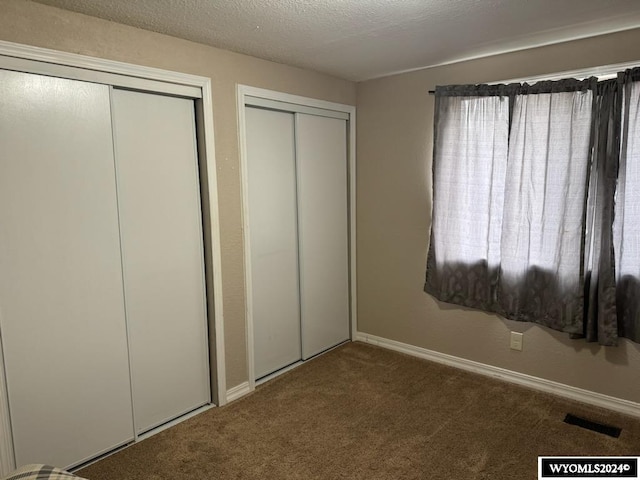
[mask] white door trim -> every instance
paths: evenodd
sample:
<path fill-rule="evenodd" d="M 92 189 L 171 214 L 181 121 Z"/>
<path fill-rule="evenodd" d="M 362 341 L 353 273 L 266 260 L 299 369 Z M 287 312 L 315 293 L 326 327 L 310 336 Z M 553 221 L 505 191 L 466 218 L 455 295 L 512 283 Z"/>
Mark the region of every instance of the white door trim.
<path fill-rule="evenodd" d="M 59 51 L 0 41 L 0 68 L 15 69 L 29 73 L 27 63 L 16 61 L 20 59 L 40 62 L 37 73 L 46 74 L 49 67 L 49 75 L 81 80 L 86 80 L 87 71 L 91 71 L 92 79 L 100 83 L 100 74 L 105 74 L 103 83 L 139 89 L 197 98 L 202 102 L 202 129 L 204 152 L 200 152 L 200 157 L 205 159 L 206 175 L 206 184 L 207 198 L 202 199 L 208 203 L 209 216 L 202 228 L 207 228 L 211 239 L 210 258 L 207 268 L 213 286 L 206 292 L 214 311 L 207 314 L 214 317 L 215 352 L 211 352 L 215 360 L 217 384 L 212 386 L 217 393 L 218 405 L 227 403 L 226 392 L 224 328 L 219 218 L 211 82 L 209 78 Z M 5 475 L 15 467 L 4 373 L 4 361 L 0 355 L 0 475 Z"/>
<path fill-rule="evenodd" d="M 169 92 L 180 86 L 189 87 L 203 88 L 204 84 L 210 82 L 209 78 L 126 63 L 55 50 L 19 44 L 0 40 L 0 55 L 51 64 L 55 74 L 56 66 L 74 67 L 93 72 L 97 74 L 101 72 L 112 76 L 101 82 L 97 76 L 91 80 L 97 83 L 106 83 L 117 86 L 134 86 L 119 83 L 118 79 L 112 75 L 120 75 L 124 77 L 135 78 L 151 81 L 143 88 L 158 91 L 163 87 L 153 85 L 157 82 L 166 84 Z M 87 75 L 79 72 L 74 72 L 75 75 Z M 185 96 L 190 95 L 186 91 Z M 66 78 L 79 79 L 73 77 Z M 127 82 L 126 78 L 122 81 Z"/>
<path fill-rule="evenodd" d="M 244 243 L 244 264 L 246 307 L 245 315 L 246 319 L 246 332 L 247 360 L 249 377 L 248 386 L 242 392 L 249 393 L 255 389 L 254 344 L 251 267 L 250 262 L 250 247 L 248 199 L 247 155 L 245 113 L 245 106 L 252 103 L 252 98 L 258 98 L 266 101 L 282 103 L 282 111 L 295 111 L 298 105 L 303 112 L 307 108 L 311 108 L 334 111 L 340 114 L 348 114 L 348 155 L 349 169 L 348 173 L 349 189 L 348 207 L 349 211 L 349 247 L 350 263 L 349 267 L 350 285 L 350 304 L 351 338 L 355 340 L 357 329 L 357 293 L 356 270 L 356 143 L 355 139 L 356 129 L 356 106 L 342 104 L 238 84 L 237 89 L 237 102 L 242 198 L 243 231 Z M 234 399 L 238 397 L 238 392 L 234 391 Z"/>

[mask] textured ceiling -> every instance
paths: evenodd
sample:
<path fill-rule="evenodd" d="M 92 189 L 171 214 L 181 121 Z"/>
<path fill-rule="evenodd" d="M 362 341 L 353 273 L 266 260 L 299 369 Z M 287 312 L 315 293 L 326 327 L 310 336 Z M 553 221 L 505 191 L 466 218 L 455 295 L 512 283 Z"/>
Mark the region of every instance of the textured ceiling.
<path fill-rule="evenodd" d="M 640 26 L 640 0 L 193 0 L 36 0 L 42 3 L 286 64 L 308 68 L 353 80 L 363 80 L 414 69 L 627 29 Z"/>

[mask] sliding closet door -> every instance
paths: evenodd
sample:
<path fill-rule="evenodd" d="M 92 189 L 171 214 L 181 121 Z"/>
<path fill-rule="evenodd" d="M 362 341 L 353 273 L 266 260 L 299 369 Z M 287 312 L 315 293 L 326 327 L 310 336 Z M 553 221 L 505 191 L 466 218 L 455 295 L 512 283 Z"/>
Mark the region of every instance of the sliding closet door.
<path fill-rule="evenodd" d="M 209 383 L 202 234 L 193 101 L 188 99 L 113 89 L 113 111 L 126 307 L 129 336 L 134 414 L 136 432 L 143 432 L 209 402 L 210 396 Z"/>
<path fill-rule="evenodd" d="M 304 360 L 349 338 L 348 212 L 347 191 L 347 120 L 304 114 L 296 114 L 296 153 L 298 176 L 298 214 L 300 247 L 300 290 L 302 333 L 302 353 Z"/>
<path fill-rule="evenodd" d="M 248 179 L 248 200 L 251 276 L 251 303 L 254 332 L 254 353 L 255 377 L 259 378 L 301 359 L 297 233 L 295 153 L 294 140 L 294 114 L 246 107 L 246 132 Z"/>
<path fill-rule="evenodd" d="M 133 439 L 133 432 L 116 195 L 108 86 L 0 70 L 0 320 L 12 427 L 17 464 L 46 463 L 63 467 L 78 463 Z"/>

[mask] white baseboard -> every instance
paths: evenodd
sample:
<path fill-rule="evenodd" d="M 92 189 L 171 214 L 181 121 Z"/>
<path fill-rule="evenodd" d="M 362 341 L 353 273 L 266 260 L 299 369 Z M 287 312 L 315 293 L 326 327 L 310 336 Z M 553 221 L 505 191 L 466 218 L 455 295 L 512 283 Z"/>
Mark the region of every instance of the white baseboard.
<path fill-rule="evenodd" d="M 252 390 L 248 381 L 247 381 L 240 384 L 229 389 L 226 393 L 226 397 L 227 403 L 238 399 L 251 392 Z"/>
<path fill-rule="evenodd" d="M 585 403 L 604 408 L 635 417 L 640 417 L 640 403 L 630 401 L 574 387 L 560 383 L 489 365 L 399 342 L 357 331 L 354 341 L 360 341 L 453 367 L 498 379 Z"/>

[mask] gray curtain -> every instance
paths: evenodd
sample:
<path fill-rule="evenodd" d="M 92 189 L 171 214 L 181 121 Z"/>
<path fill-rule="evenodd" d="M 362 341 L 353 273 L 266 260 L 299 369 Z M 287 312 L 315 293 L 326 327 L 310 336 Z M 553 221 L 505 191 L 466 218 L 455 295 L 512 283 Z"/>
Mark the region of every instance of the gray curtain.
<path fill-rule="evenodd" d="M 620 148 L 621 88 L 617 80 L 603 82 L 599 85 L 594 110 L 594 119 L 592 133 L 594 143 L 585 229 L 585 269 L 587 273 L 585 283 L 586 298 L 583 330 L 573 337 L 584 337 L 589 341 L 599 341 L 602 345 L 617 345 L 617 319 L 615 265 L 613 234 L 614 207 Z"/>
<path fill-rule="evenodd" d="M 619 336 L 640 342 L 640 69 L 636 69 L 619 74 L 617 83 L 623 90 L 623 103 L 621 125 L 620 159 L 615 198 L 614 242 L 617 322 L 615 316 L 607 317 L 611 323 L 606 326 L 615 333 L 616 329 Z"/>
<path fill-rule="evenodd" d="M 618 79 L 602 82 L 593 79 L 490 86 L 485 85 L 437 87 L 433 166 L 433 212 L 425 291 L 442 301 L 493 312 L 510 319 L 533 322 L 605 345 L 615 345 L 618 335 L 637 341 L 640 310 L 640 121 L 640 91 L 635 87 L 636 70 L 619 75 Z"/>

